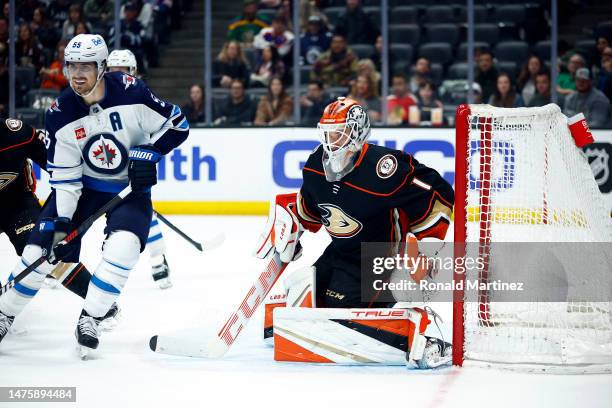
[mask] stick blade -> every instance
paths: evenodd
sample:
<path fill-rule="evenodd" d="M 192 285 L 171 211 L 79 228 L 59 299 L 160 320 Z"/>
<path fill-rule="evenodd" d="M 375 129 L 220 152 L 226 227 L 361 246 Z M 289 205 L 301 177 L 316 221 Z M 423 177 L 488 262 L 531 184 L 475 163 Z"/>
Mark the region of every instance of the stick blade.
<path fill-rule="evenodd" d="M 223 356 L 227 350 L 226 346 L 224 350 L 222 344 L 216 344 L 220 342 L 209 333 L 204 332 L 200 329 L 190 329 L 166 335 L 156 335 L 152 336 L 149 342 L 149 346 L 152 351 L 157 353 L 169 355 L 202 358 L 219 358 Z"/>
<path fill-rule="evenodd" d="M 210 239 L 204 240 L 203 244 L 197 243 L 196 247 L 202 252 L 202 251 L 206 250 L 206 251 L 218 248 L 219 247 L 224 243 L 225 239 L 225 233 L 222 232 L 215 235 L 211 238 Z"/>

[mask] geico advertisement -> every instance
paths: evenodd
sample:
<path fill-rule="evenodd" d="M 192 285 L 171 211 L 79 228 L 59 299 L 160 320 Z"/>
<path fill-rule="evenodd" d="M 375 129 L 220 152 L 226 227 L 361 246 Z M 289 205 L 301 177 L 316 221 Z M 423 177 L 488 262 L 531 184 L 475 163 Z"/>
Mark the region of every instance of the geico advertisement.
<path fill-rule="evenodd" d="M 234 129 L 192 129 L 186 142 L 163 158 L 158 167 L 159 182 L 153 189 L 154 201 L 220 202 L 267 201 L 277 193 L 297 190 L 301 184 L 301 170 L 309 154 L 319 143 L 316 129 L 298 128 L 238 128 Z M 408 152 L 414 155 L 417 160 L 439 171 L 448 182 L 454 183 L 455 145 L 455 129 L 401 129 L 385 128 L 372 130 L 369 142 Z M 593 131 L 597 143 L 584 149 L 600 188 L 606 194 L 612 210 L 612 180 L 610 174 L 612 147 L 612 131 Z M 39 177 L 38 194 L 42 199 L 49 193 L 48 176 L 44 173 Z M 477 188 L 477 184 L 472 179 L 471 188 Z"/>

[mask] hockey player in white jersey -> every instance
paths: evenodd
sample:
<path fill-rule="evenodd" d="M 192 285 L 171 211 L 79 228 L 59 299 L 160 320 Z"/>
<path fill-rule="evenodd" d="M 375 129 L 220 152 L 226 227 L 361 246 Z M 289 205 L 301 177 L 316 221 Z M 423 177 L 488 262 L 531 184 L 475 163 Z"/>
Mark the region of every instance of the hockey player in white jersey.
<path fill-rule="evenodd" d="M 104 39 L 98 35 L 82 34 L 73 38 L 65 49 L 65 73 L 70 85 L 47 111 L 45 140 L 52 193 L 41 213 L 37 228 L 32 231 L 20 261 L 13 272 L 13 276 L 44 254 L 54 254 L 54 261 L 75 262 L 79 259 L 80 239 L 54 248 L 71 230 L 113 198 L 130 183 L 133 192 L 107 213 L 102 258 L 91 279 L 75 333 L 83 357 L 91 349 L 98 348 L 98 324 L 121 292 L 147 241 L 152 211 L 150 188 L 157 183 L 156 164 L 160 158 L 182 143 L 188 135 L 190 126 L 178 107 L 157 98 L 142 81 L 123 73 L 105 73 L 108 51 Z M 39 290 L 45 277 L 54 267 L 45 262 L 0 298 L 0 341 L 16 317 Z"/>
<path fill-rule="evenodd" d="M 153 280 L 158 284 L 161 289 L 166 289 L 172 286 L 170 278 L 170 269 L 166 259 L 166 247 L 160 226 L 155 212 L 153 212 L 152 220 L 150 226 L 149 235 L 147 241 L 147 248 L 150 256 L 151 272 Z M 137 62 L 133 53 L 129 49 L 123 50 L 115 50 L 111 52 L 108 58 L 107 67 L 109 72 L 123 72 L 136 77 L 138 76 Z"/>

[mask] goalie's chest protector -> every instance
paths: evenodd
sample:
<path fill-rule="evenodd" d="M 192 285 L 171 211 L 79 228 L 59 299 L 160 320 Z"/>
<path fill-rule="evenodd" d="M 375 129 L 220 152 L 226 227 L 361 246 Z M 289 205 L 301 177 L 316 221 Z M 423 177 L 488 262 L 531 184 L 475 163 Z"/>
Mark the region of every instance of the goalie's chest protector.
<path fill-rule="evenodd" d="M 366 144 L 356 162 L 355 168 L 340 181 L 330 182 L 326 181 L 322 163 L 322 148 L 320 147 L 311 155 L 304 168 L 304 182 L 302 188 L 304 203 L 308 210 L 320 216 L 320 220 L 332 238 L 332 245 L 347 255 L 359 255 L 361 242 L 394 242 L 398 240 L 401 227 L 400 215 L 397 209 L 399 192 L 410 182 L 413 168 L 411 156 L 392 149 Z"/>

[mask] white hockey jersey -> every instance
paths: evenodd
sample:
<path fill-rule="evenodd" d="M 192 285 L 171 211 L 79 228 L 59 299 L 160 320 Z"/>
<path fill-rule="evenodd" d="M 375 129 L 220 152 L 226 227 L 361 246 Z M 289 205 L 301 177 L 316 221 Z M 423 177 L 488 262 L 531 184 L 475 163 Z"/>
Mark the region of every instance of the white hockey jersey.
<path fill-rule="evenodd" d="M 76 208 L 82 189 L 86 188 L 98 191 L 117 193 L 128 185 L 127 168 L 130 147 L 151 143 L 165 155 L 183 142 L 188 135 L 189 125 L 179 107 L 157 98 L 142 81 L 125 73 L 113 72 L 104 75 L 105 97 L 98 103 L 88 106 L 68 87 L 47 111 L 45 119 L 47 156 L 47 169 L 51 175 L 50 180 L 51 187 L 55 190 L 58 216 L 71 218 Z"/>

